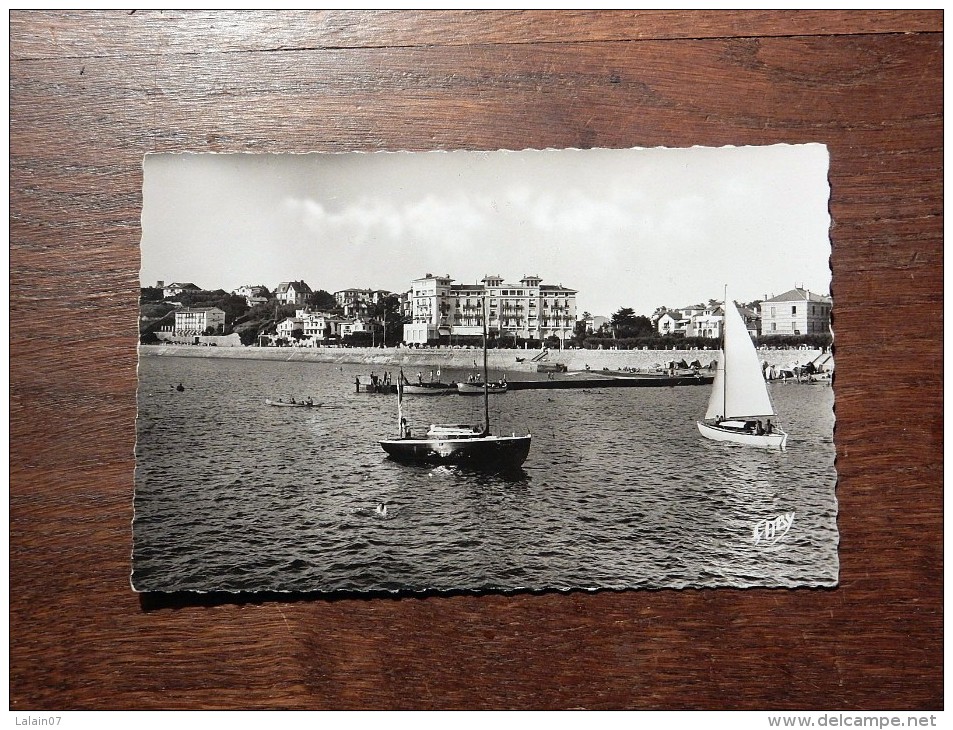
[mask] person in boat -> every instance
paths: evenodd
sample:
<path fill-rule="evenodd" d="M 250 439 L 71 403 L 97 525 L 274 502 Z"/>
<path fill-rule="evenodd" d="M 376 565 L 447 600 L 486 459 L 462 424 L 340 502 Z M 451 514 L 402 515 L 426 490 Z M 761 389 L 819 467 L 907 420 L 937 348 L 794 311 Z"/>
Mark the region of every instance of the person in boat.
<path fill-rule="evenodd" d="M 773 426 L 770 419 L 768 419 L 767 422 L 765 429 L 765 434 L 769 435 L 773 433 L 774 431 Z"/>
<path fill-rule="evenodd" d="M 292 397 L 289 403 L 296 404 L 296 401 L 294 397 Z"/>
<path fill-rule="evenodd" d="M 175 389 L 179 392 L 184 392 L 185 389 L 183 384 L 180 382 L 176 387 Z"/>
<path fill-rule="evenodd" d="M 385 518 L 387 517 L 388 512 L 386 503 L 382 502 L 377 505 L 375 512 L 379 516 Z"/>
<path fill-rule="evenodd" d="M 765 429 L 763 424 L 761 420 L 759 418 L 757 421 L 756 430 L 756 434 L 759 435 L 764 435 L 765 433 Z"/>
<path fill-rule="evenodd" d="M 313 406 L 313 401 L 312 397 L 309 396 L 305 402 L 306 405 L 310 407 Z"/>
<path fill-rule="evenodd" d="M 406 418 L 402 417 L 400 423 L 400 438 L 405 439 L 411 438 L 410 431 L 408 427 Z"/>

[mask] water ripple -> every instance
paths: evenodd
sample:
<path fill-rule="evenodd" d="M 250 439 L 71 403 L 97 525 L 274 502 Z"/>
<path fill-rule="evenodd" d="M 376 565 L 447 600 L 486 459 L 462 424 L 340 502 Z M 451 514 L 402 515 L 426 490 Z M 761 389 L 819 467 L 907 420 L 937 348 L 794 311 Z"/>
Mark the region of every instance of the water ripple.
<path fill-rule="evenodd" d="M 533 433 L 533 448 L 524 468 L 514 476 L 488 476 L 448 467 L 406 467 L 387 460 L 376 441 L 396 432 L 395 398 L 352 393 L 359 366 L 192 358 L 142 357 L 140 375 L 134 538 L 134 583 L 139 590 L 326 591 L 584 589 L 636 587 L 833 585 L 838 573 L 832 389 L 802 385 L 774 386 L 772 395 L 791 435 L 786 453 L 748 449 L 702 440 L 694 424 L 706 407 L 708 388 L 517 391 L 493 399 L 491 417 L 505 429 Z M 450 397 L 405 400 L 405 411 L 412 424 L 482 421 L 482 400 Z M 772 545 L 755 543 L 753 530 L 760 520 L 794 512 L 794 522 L 783 539 Z M 327 405 L 313 410 L 265 407 L 264 398 L 310 397 Z M 381 501 L 388 503 L 387 520 L 374 512 Z M 183 394 L 169 387 L 180 381 L 187 386 Z"/>

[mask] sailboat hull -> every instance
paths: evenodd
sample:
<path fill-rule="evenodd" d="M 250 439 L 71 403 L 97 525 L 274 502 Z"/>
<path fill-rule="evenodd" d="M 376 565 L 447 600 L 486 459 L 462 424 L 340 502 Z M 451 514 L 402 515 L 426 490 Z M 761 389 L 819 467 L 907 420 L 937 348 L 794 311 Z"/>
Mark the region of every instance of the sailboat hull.
<path fill-rule="evenodd" d="M 728 442 L 769 449 L 785 449 L 787 436 L 784 432 L 760 435 L 735 428 L 726 428 L 703 422 L 696 422 L 702 436 L 711 440 L 722 442 Z"/>
<path fill-rule="evenodd" d="M 531 442 L 531 435 L 524 436 L 487 436 L 468 438 L 453 438 L 397 439 L 380 441 L 381 446 L 391 459 L 402 463 L 432 465 L 458 465 L 486 470 L 500 470 L 513 469 L 521 466 L 528 456 Z"/>

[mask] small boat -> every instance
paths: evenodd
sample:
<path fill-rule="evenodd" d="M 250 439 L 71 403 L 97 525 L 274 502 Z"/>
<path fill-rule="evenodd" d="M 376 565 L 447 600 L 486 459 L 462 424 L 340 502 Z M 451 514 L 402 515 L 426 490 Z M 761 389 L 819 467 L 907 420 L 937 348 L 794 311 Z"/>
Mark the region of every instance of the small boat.
<path fill-rule="evenodd" d="M 458 394 L 465 395 L 482 395 L 485 389 L 488 394 L 499 394 L 506 393 L 508 389 L 507 382 L 504 380 L 494 383 L 488 383 L 484 388 L 484 384 L 480 382 L 457 383 L 456 387 Z"/>
<path fill-rule="evenodd" d="M 416 436 L 412 434 L 402 413 L 402 395 L 406 386 L 402 375 L 397 381 L 399 438 L 381 440 L 379 444 L 392 460 L 407 464 L 444 465 L 457 465 L 481 471 L 498 472 L 516 469 L 523 464 L 529 453 L 532 435 L 492 435 L 490 429 L 488 388 L 481 385 L 480 388 L 484 395 L 484 424 L 475 426 L 463 425 L 431 425 L 425 435 Z M 484 298 L 483 337 L 483 382 L 487 383 L 486 311 Z"/>
<path fill-rule="evenodd" d="M 403 390 L 404 394 L 413 395 L 444 395 L 456 392 L 456 387 L 454 383 L 445 383 L 433 381 L 431 382 L 419 382 L 414 384 L 407 382 L 403 382 Z M 402 374 L 400 380 L 405 380 Z"/>
<path fill-rule="evenodd" d="M 276 400 L 266 399 L 265 401 L 266 405 L 278 407 L 310 408 L 320 407 L 321 403 L 315 403 L 309 399 L 306 401 L 284 401 L 281 399 Z"/>
<path fill-rule="evenodd" d="M 777 414 L 772 404 L 760 361 L 746 326 L 734 304 L 728 301 L 726 293 L 722 349 L 705 418 L 697 423 L 701 435 L 711 440 L 765 448 L 785 449 L 787 434 L 777 424 Z"/>

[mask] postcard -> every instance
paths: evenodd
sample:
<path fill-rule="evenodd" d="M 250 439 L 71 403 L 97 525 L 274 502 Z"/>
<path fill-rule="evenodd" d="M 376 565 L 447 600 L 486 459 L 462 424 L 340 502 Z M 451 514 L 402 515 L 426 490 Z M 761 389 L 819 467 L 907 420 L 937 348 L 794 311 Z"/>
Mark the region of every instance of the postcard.
<path fill-rule="evenodd" d="M 756 147 L 282 154 L 154 154 L 144 158 L 137 435 L 131 583 L 136 592 L 270 592 L 419 594 L 448 592 L 836 586 L 839 573 L 835 454 L 828 152 L 822 144 Z"/>

